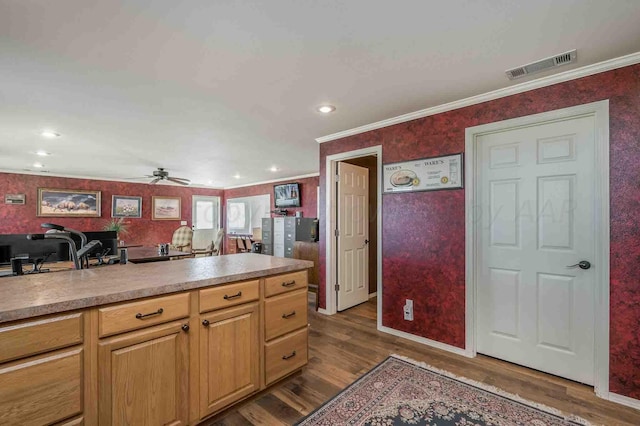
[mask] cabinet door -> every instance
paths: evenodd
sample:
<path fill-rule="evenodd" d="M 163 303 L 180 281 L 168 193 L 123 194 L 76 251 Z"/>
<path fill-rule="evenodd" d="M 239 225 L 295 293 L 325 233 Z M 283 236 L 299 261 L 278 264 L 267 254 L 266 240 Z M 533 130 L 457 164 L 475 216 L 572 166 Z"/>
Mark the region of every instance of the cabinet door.
<path fill-rule="evenodd" d="M 11 363 L 3 364 L 0 368 L 0 425 L 42 425 L 51 424 L 72 416 L 82 413 L 82 389 L 83 383 L 82 376 L 83 352 L 82 348 L 73 348 L 35 357 L 27 358 Z"/>
<path fill-rule="evenodd" d="M 99 425 L 170 425 L 175 426 L 188 424 L 188 333 L 183 329 L 183 322 L 175 322 L 103 340 L 99 344 Z"/>
<path fill-rule="evenodd" d="M 201 418 L 213 413 L 230 404 L 259 389 L 259 303 L 251 303 L 236 307 L 227 309 L 201 317 L 203 323 L 200 338 L 200 414 Z"/>

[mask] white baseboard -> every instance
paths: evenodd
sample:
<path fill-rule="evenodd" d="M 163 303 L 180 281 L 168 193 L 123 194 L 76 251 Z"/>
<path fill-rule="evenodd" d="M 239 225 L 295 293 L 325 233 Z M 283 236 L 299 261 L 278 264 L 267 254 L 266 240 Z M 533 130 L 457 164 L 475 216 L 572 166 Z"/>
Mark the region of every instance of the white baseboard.
<path fill-rule="evenodd" d="M 324 315 L 333 315 L 333 314 L 329 312 L 329 311 L 323 308 L 318 308 L 318 310 L 317 312 Z"/>
<path fill-rule="evenodd" d="M 374 293 L 370 293 L 368 297 L 370 298 L 368 299 L 371 299 L 377 297 L 377 292 L 372 292 Z"/>
<path fill-rule="evenodd" d="M 457 354 L 465 357 L 472 358 L 474 357 L 473 354 L 463 349 L 447 344 L 412 334 L 394 329 L 384 326 L 379 326 L 378 330 L 395 336 L 400 337 L 438 349 Z"/>
<path fill-rule="evenodd" d="M 617 394 L 610 392 L 608 399 L 613 402 L 633 408 L 640 411 L 640 400 L 625 396 Z"/>

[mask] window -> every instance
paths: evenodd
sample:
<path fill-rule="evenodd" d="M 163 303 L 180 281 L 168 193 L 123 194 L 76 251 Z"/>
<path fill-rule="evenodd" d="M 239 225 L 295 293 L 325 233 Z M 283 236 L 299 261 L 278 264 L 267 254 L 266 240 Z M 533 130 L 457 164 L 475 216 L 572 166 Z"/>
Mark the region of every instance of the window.
<path fill-rule="evenodd" d="M 270 217 L 270 212 L 271 198 L 269 194 L 256 196 L 228 199 L 226 211 L 227 219 L 227 232 L 229 233 L 249 235 L 253 233 L 253 228 L 261 228 L 261 221 L 263 217 Z"/>

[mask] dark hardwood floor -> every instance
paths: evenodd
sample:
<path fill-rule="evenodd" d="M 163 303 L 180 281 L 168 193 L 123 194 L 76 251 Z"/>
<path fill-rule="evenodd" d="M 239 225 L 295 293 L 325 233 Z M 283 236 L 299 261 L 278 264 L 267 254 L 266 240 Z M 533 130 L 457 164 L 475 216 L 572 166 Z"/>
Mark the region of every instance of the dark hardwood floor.
<path fill-rule="evenodd" d="M 302 371 L 288 378 L 257 395 L 221 413 L 203 424 L 208 426 L 217 425 L 233 426 L 238 425 L 291 425 L 314 410 L 391 354 L 403 355 L 465 377 L 492 385 L 530 400 L 580 416 L 595 424 L 614 425 L 640 425 L 640 411 L 606 401 L 595 396 L 593 388 L 577 383 L 481 355 L 471 359 L 435 349 L 381 332 L 376 331 L 376 303 L 373 299 L 368 302 L 333 316 L 317 314 L 310 303 L 310 342 L 309 364 Z"/>

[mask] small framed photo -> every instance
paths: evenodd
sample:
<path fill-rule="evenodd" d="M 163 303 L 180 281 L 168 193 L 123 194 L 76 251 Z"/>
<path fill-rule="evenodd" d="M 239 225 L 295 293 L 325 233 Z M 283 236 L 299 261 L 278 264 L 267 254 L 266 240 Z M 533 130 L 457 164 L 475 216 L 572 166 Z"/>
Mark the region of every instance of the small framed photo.
<path fill-rule="evenodd" d="M 181 220 L 181 197 L 174 197 L 152 196 L 152 220 Z"/>
<path fill-rule="evenodd" d="M 25 194 L 5 194 L 5 204 L 23 205 L 26 203 L 26 199 Z"/>
<path fill-rule="evenodd" d="M 142 214 L 142 197 L 136 196 L 128 196 L 112 195 L 112 218 L 141 218 Z"/>
<path fill-rule="evenodd" d="M 101 217 L 101 191 L 38 188 L 37 197 L 37 217 Z"/>

